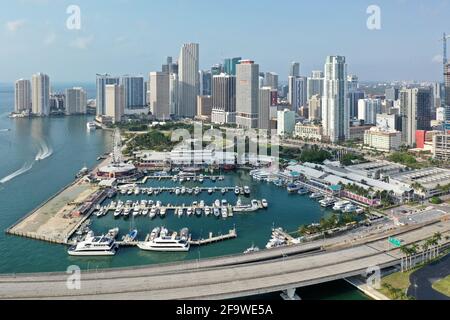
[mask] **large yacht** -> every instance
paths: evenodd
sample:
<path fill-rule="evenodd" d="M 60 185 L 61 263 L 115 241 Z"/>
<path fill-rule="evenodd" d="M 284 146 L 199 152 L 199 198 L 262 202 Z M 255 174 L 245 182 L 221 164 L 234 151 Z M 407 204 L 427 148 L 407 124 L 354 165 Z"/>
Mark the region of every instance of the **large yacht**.
<path fill-rule="evenodd" d="M 169 252 L 185 252 L 189 251 L 190 247 L 189 240 L 189 230 L 185 228 L 181 230 L 179 235 L 175 232 L 169 232 L 167 228 L 162 227 L 153 229 L 150 235 L 148 236 L 146 241 L 138 243 L 137 246 L 142 250 L 150 251 Z"/>
<path fill-rule="evenodd" d="M 88 236 L 85 240 L 80 242 L 73 246 L 68 249 L 68 254 L 72 256 L 111 256 L 116 254 L 118 246 L 112 237 L 104 236 Z"/>

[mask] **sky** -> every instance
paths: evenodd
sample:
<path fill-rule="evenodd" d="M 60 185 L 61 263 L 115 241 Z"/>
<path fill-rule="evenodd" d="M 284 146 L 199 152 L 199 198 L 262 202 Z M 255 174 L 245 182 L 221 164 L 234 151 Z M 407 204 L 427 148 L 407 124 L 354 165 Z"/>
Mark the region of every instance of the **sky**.
<path fill-rule="evenodd" d="M 287 76 L 291 61 L 300 61 L 302 75 L 309 75 L 312 70 L 322 70 L 327 55 L 345 55 L 349 73 L 356 74 L 363 81 L 379 81 L 402 80 L 435 81 L 442 79 L 442 44 L 440 40 L 444 31 L 450 33 L 450 0 L 247 0 L 2 0 L 0 12 L 0 82 L 12 82 L 20 78 L 30 78 L 33 73 L 42 72 L 49 74 L 53 82 L 94 82 L 96 73 L 148 75 L 150 71 L 159 71 L 166 56 L 178 57 L 182 43 L 195 42 L 200 43 L 200 67 L 206 69 L 228 57 L 240 56 L 254 60 L 260 65 L 260 70 L 276 72 L 283 81 Z M 370 4 L 380 7 L 380 30 L 371 30 L 366 25 L 371 15 L 366 12 Z M 80 29 L 67 28 L 67 21 L 72 15 L 66 9 L 75 4 L 80 10 Z"/>

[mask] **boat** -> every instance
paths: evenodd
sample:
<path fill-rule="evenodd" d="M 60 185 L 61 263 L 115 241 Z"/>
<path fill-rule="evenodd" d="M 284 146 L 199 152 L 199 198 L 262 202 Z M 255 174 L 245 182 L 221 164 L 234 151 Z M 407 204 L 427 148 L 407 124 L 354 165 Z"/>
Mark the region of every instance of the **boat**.
<path fill-rule="evenodd" d="M 347 213 L 352 213 L 357 212 L 355 211 L 359 208 L 353 204 L 348 204 L 342 211 L 342 212 Z"/>
<path fill-rule="evenodd" d="M 135 240 L 137 237 L 138 233 L 137 229 L 132 229 L 127 235 L 123 237 L 122 241 L 125 243 L 129 243 L 135 241 Z"/>
<path fill-rule="evenodd" d="M 147 216 L 149 214 L 149 210 L 148 209 L 144 209 L 142 212 L 143 217 L 144 216 Z"/>
<path fill-rule="evenodd" d="M 76 176 L 78 178 L 84 177 L 85 176 L 89 173 L 89 169 L 87 167 L 83 167 L 78 173 Z"/>
<path fill-rule="evenodd" d="M 238 186 L 236 186 L 234 190 L 235 195 L 239 195 L 240 194 L 240 190 Z"/>
<path fill-rule="evenodd" d="M 138 188 L 137 188 L 134 190 L 134 194 L 137 195 L 141 194 L 140 193 L 140 189 Z"/>
<path fill-rule="evenodd" d="M 215 217 L 219 217 L 221 213 L 219 208 L 215 207 L 213 210 L 213 213 Z"/>
<path fill-rule="evenodd" d="M 152 196 L 150 195 L 152 195 L 154 191 L 153 188 L 149 188 L 148 193 L 147 191 L 148 195 Z"/>
<path fill-rule="evenodd" d="M 177 182 L 178 179 L 177 176 L 173 176 L 172 179 L 173 182 Z"/>
<path fill-rule="evenodd" d="M 194 194 L 196 195 L 200 194 L 201 191 L 199 187 L 196 187 L 194 190 Z"/>
<path fill-rule="evenodd" d="M 227 218 L 228 216 L 228 208 L 224 206 L 221 208 L 221 212 L 222 218 Z"/>
<path fill-rule="evenodd" d="M 184 187 L 181 188 L 181 193 L 182 195 L 186 193 L 186 188 Z"/>
<path fill-rule="evenodd" d="M 202 183 L 204 182 L 204 178 L 203 175 L 200 175 L 198 179 L 199 182 Z"/>
<path fill-rule="evenodd" d="M 122 189 L 121 189 L 120 193 L 123 195 L 127 194 L 127 190 L 124 188 Z"/>
<path fill-rule="evenodd" d="M 197 216 L 201 216 L 202 214 L 202 209 L 201 208 L 197 208 L 195 209 L 195 213 Z"/>
<path fill-rule="evenodd" d="M 323 194 L 322 193 L 314 192 L 316 193 L 312 193 L 310 196 L 311 199 L 319 199 L 323 198 Z"/>
<path fill-rule="evenodd" d="M 362 208 L 358 207 L 355 212 L 355 213 L 360 214 L 364 213 L 365 210 Z"/>
<path fill-rule="evenodd" d="M 226 194 L 227 191 L 226 188 L 222 188 L 221 190 L 222 194 Z"/>
<path fill-rule="evenodd" d="M 169 252 L 187 252 L 190 248 L 189 239 L 190 237 L 188 228 L 181 229 L 179 236 L 176 232 L 170 232 L 165 227 L 153 229 L 150 235 L 148 235 L 147 240 L 143 242 L 140 242 L 136 245 L 142 250 L 148 251 Z"/>
<path fill-rule="evenodd" d="M 108 231 L 107 236 L 108 237 L 112 239 L 116 239 L 117 236 L 119 232 L 119 228 L 113 228 Z"/>
<path fill-rule="evenodd" d="M 179 208 L 177 214 L 179 217 L 183 216 L 183 211 L 185 211 L 181 208 Z"/>
<path fill-rule="evenodd" d="M 160 216 L 163 217 L 166 215 L 166 208 L 161 208 L 160 212 Z"/>
<path fill-rule="evenodd" d="M 129 216 L 130 212 L 131 212 L 131 208 L 128 207 L 124 209 L 126 210 L 123 211 L 123 215 L 125 216 Z"/>
<path fill-rule="evenodd" d="M 106 236 L 98 236 L 96 237 L 89 234 L 84 241 L 82 241 L 73 246 L 69 247 L 68 254 L 72 256 L 111 256 L 116 254 L 118 247 L 114 239 Z"/>
<path fill-rule="evenodd" d="M 190 216 L 193 214 L 193 210 L 192 207 L 189 207 L 187 210 L 187 215 Z"/>
<path fill-rule="evenodd" d="M 211 210 L 210 207 L 206 207 L 204 211 L 205 212 L 205 216 L 209 216 L 211 214 Z"/>
<path fill-rule="evenodd" d="M 334 204 L 333 209 L 335 211 L 342 211 L 346 206 L 350 204 L 350 202 L 348 201 L 339 201 Z"/>
<path fill-rule="evenodd" d="M 214 206 L 218 208 L 221 206 L 221 202 L 218 198 L 216 201 L 215 199 Z"/>
<path fill-rule="evenodd" d="M 154 190 L 154 194 L 155 196 L 160 195 L 158 194 L 162 191 L 160 189 L 156 189 Z"/>
<path fill-rule="evenodd" d="M 210 196 L 213 192 L 213 189 L 211 188 L 208 189 L 208 193 Z"/>
<path fill-rule="evenodd" d="M 297 192 L 298 195 L 306 195 L 310 192 L 309 191 L 308 189 L 304 187 L 300 187 Z"/>
<path fill-rule="evenodd" d="M 246 195 L 250 195 L 251 192 L 249 187 L 248 186 L 244 186 L 244 194 Z"/>
<path fill-rule="evenodd" d="M 156 208 L 157 207 L 153 206 L 150 211 L 149 216 L 150 218 L 154 218 L 155 217 L 157 213 Z"/>
<path fill-rule="evenodd" d="M 224 198 L 221 202 L 222 206 L 227 206 L 228 204 L 227 200 L 225 199 Z"/>
<path fill-rule="evenodd" d="M 127 194 L 128 195 L 132 195 L 133 193 L 133 189 L 128 189 Z"/>
<path fill-rule="evenodd" d="M 181 191 L 180 192 L 180 188 L 176 188 L 175 190 L 175 194 L 178 195 L 179 195 Z"/>
<path fill-rule="evenodd" d="M 328 197 L 327 198 L 320 200 L 319 203 L 321 206 L 327 208 L 333 206 L 336 201 L 334 198 Z"/>
<path fill-rule="evenodd" d="M 87 122 L 86 127 L 87 125 L 87 130 L 89 131 L 93 131 L 97 129 L 96 123 L 92 121 L 91 122 Z"/>
<path fill-rule="evenodd" d="M 122 214 L 123 210 L 121 208 L 117 208 L 114 213 L 114 217 L 118 217 Z"/>
<path fill-rule="evenodd" d="M 200 209 L 201 208 L 204 208 L 205 207 L 205 203 L 204 200 L 201 200 L 199 204 Z"/>
<path fill-rule="evenodd" d="M 261 203 L 262 203 L 263 208 L 268 208 L 268 201 L 266 199 L 262 199 Z"/>
<path fill-rule="evenodd" d="M 301 187 L 300 185 L 293 183 L 287 185 L 287 191 L 290 193 L 294 193 L 299 191 Z"/>
<path fill-rule="evenodd" d="M 242 253 L 247 254 L 248 254 L 256 252 L 259 252 L 260 250 L 259 248 L 253 245 L 251 247 L 247 249 Z"/>

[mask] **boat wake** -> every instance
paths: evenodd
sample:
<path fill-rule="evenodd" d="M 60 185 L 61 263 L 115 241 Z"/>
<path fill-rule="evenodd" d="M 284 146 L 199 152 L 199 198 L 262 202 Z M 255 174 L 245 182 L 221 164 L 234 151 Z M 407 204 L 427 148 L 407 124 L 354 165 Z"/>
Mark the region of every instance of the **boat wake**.
<path fill-rule="evenodd" d="M 8 132 L 11 130 L 9 129 L 0 129 L 0 133 L 4 132 Z"/>
<path fill-rule="evenodd" d="M 0 184 L 4 184 L 25 173 L 32 169 L 33 165 L 33 163 L 25 163 L 20 169 L 3 178 L 0 180 Z"/>
<path fill-rule="evenodd" d="M 39 151 L 35 158 L 36 161 L 39 161 L 44 160 L 51 156 L 53 153 L 53 149 L 50 147 L 48 145 L 45 141 L 41 140 L 39 143 Z"/>

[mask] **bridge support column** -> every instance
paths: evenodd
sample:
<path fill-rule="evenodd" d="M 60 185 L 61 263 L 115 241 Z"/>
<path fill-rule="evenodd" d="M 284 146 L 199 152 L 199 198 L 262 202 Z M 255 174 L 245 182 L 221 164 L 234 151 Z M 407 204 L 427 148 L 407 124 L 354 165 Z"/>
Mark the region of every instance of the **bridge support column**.
<path fill-rule="evenodd" d="M 295 288 L 293 289 L 288 289 L 283 291 L 280 295 L 281 296 L 283 300 L 295 301 L 296 300 L 301 300 L 301 298 L 296 294 L 296 290 Z"/>

